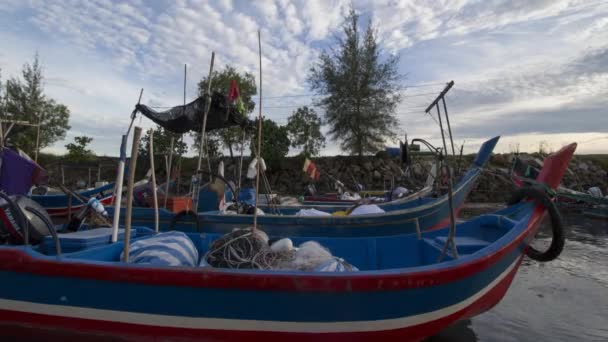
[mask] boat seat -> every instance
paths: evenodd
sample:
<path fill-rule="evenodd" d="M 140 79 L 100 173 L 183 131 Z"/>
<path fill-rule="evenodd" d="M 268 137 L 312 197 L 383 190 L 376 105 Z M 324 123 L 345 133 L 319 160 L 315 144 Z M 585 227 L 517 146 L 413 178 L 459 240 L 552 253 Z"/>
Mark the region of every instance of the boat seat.
<path fill-rule="evenodd" d="M 67 233 L 59 233 L 58 236 L 61 248 L 63 253 L 71 253 L 90 248 L 105 245 L 111 243 L 112 228 L 96 228 Z M 54 239 L 50 236 L 46 236 L 39 246 L 39 250 L 43 253 L 48 255 L 52 255 L 56 254 Z M 130 238 L 132 239 L 143 235 L 147 235 L 147 228 L 143 227 L 132 227 Z M 124 240 L 124 229 L 118 229 L 118 241 Z"/>
<path fill-rule="evenodd" d="M 484 240 L 473 237 L 465 236 L 461 236 L 459 237 L 455 237 L 454 241 L 455 241 L 457 248 L 458 254 L 471 254 L 481 249 L 490 245 L 489 241 Z M 439 236 L 434 238 L 434 242 L 442 247 L 446 244 L 447 236 Z"/>

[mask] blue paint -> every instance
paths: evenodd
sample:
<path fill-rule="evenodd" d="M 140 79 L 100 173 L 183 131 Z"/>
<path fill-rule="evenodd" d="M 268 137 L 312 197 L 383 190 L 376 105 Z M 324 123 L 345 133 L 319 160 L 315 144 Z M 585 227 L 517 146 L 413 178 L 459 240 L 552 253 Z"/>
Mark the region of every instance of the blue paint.
<path fill-rule="evenodd" d="M 59 194 L 55 195 L 31 195 L 30 198 L 38 203 L 45 208 L 68 208 L 68 196 L 64 194 Z M 90 190 L 79 192 L 79 194 L 85 198 L 95 197 L 99 194 L 108 191 L 112 191 L 114 188 L 114 183 L 109 183 L 109 184 Z M 72 206 L 82 205 L 82 203 L 76 198 L 72 198 Z"/>
<path fill-rule="evenodd" d="M 515 262 L 522 252 L 523 245 L 508 253 L 493 264 L 468 277 L 455 281 L 409 289 L 378 291 L 360 291 L 322 292 L 309 290 L 291 291 L 269 291 L 160 285 L 84 279 L 73 277 L 59 277 L 4 271 L 0 272 L 0 298 L 38 303 L 157 314 L 196 317 L 308 322 L 361 321 L 403 317 L 437 310 L 463 301 L 483 289 Z M 315 239 L 339 256 L 364 269 L 356 273 L 326 273 L 327 279 L 361 275 L 378 277 L 393 275 L 405 275 L 419 272 L 448 270 L 473 261 L 487 258 L 512 241 L 527 228 L 533 208 L 532 204 L 524 203 L 499 211 L 494 215 L 484 215 L 457 226 L 457 238 L 469 242 L 484 240 L 489 244 L 469 244 L 464 246 L 468 253 L 464 253 L 457 259 L 446 257 L 445 261 L 437 264 L 438 249 L 427 241 L 441 241 L 448 233 L 448 228 L 424 233 L 421 241 L 413 234 L 397 236 L 343 239 L 326 237 Z M 76 261 L 85 268 L 88 263 L 123 267 L 125 272 L 134 267 L 150 267 L 117 262 L 123 245 L 118 243 L 62 256 L 62 262 Z M 287 275 L 296 280 L 299 275 L 311 274 L 304 272 L 245 270 L 215 270 L 229 275 L 250 277 L 253 282 L 257 275 Z M 188 234 L 201 255 L 208 249 L 209 243 L 220 236 L 211 234 Z M 0 247 L 0 249 L 18 248 L 39 259 L 57 260 L 53 257 L 45 256 L 24 247 Z M 294 237 L 294 243 L 298 244 L 309 239 Z M 206 269 L 192 269 L 202 274 Z"/>

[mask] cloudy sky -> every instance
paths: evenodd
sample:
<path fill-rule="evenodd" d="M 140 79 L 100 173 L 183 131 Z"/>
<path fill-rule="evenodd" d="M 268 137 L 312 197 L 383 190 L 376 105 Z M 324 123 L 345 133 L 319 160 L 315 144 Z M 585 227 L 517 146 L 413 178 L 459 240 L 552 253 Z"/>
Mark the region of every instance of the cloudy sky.
<path fill-rule="evenodd" d="M 125 131 L 140 88 L 144 88 L 143 103 L 159 106 L 170 106 L 182 103 L 183 65 L 188 64 L 188 101 L 193 99 L 197 81 L 208 72 L 211 51 L 216 51 L 216 68 L 228 64 L 257 75 L 257 30 L 262 29 L 264 113 L 281 124 L 298 105 L 310 105 L 313 99 L 305 81 L 309 67 L 319 54 L 334 42 L 351 0 L 260 1 L 223 0 L 211 1 L 178 0 L 120 1 L 100 0 L 66 1 L 1 0 L 0 4 L 0 67 L 3 79 L 19 74 L 22 65 L 38 51 L 44 67 L 46 93 L 71 109 L 71 129 L 66 140 L 79 135 L 93 136 L 93 148 L 97 154 L 114 155 L 118 154 L 119 138 Z M 404 98 L 398 110 L 402 133 L 439 142 L 437 124 L 420 109 L 430 102 L 449 80 L 456 81 L 447 98 L 456 144 L 465 143 L 465 152 L 473 152 L 485 138 L 503 135 L 498 151 L 509 152 L 518 144 L 521 150 L 537 151 L 540 142 L 546 142 L 552 150 L 572 141 L 580 142 L 579 153 L 608 153 L 608 1 L 524 0 L 451 0 L 439 1 L 355 0 L 353 4 L 364 18 L 374 20 L 385 54 L 400 54 L 399 71 L 406 75 Z M 323 154 L 340 154 L 337 144 L 329 143 Z M 48 152 L 63 153 L 65 141 L 48 148 Z M 144 128 L 153 126 L 147 119 L 135 121 Z"/>

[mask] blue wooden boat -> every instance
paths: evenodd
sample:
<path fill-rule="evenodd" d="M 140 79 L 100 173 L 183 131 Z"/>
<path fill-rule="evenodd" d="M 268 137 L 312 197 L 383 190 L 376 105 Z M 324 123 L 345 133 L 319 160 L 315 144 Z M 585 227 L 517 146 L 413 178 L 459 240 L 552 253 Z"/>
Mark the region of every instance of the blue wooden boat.
<path fill-rule="evenodd" d="M 608 206 L 604 205 L 597 205 L 599 206 L 594 206 L 594 207 L 583 210 L 583 215 L 593 218 L 598 219 L 608 220 Z"/>
<path fill-rule="evenodd" d="M 33 247 L 0 245 L 0 335 L 34 337 L 55 340 L 70 338 L 92 339 L 155 340 L 306 340 L 419 340 L 432 335 L 456 321 L 472 317 L 490 309 L 502 299 L 511 283 L 545 212 L 545 208 L 535 202 L 520 202 L 491 215 L 484 215 L 455 226 L 457 253 L 448 252 L 440 262 L 438 258 L 448 235 L 448 228 L 425 232 L 419 237 L 414 234 L 357 238 L 314 238 L 361 270 L 356 272 L 310 272 L 179 267 L 165 267 L 141 264 L 127 264 L 119 260 L 123 246 L 121 242 L 58 256 L 43 255 Z M 575 148 L 573 143 L 548 158 L 537 181 L 553 188 L 557 187 Z M 191 233 L 190 237 L 200 254 L 204 254 L 217 235 Z"/>
<path fill-rule="evenodd" d="M 39 203 L 52 216 L 64 216 L 68 215 L 69 207 L 69 200 L 67 195 L 63 194 L 49 194 L 47 195 L 31 195 L 30 198 Z M 90 198 L 97 197 L 100 202 L 104 205 L 108 205 L 112 203 L 114 197 L 113 193 L 114 187 L 114 182 L 102 186 L 84 191 L 78 192 L 79 195 L 85 198 Z M 79 199 L 73 197 L 71 200 L 71 208 L 72 212 L 76 212 L 86 206 L 86 203 L 82 203 Z"/>
<path fill-rule="evenodd" d="M 432 197 L 422 197 L 416 195 L 377 205 L 386 212 L 381 214 L 358 216 L 295 216 L 296 211 L 308 207 L 304 206 L 290 207 L 280 207 L 280 214 L 267 214 L 258 217 L 258 222 L 268 234 L 310 237 L 320 236 L 337 237 L 356 237 L 390 235 L 413 233 L 422 230 L 438 228 L 446 224 L 449 220 L 448 196 Z M 253 215 L 224 215 L 218 211 L 202 211 L 200 207 L 196 220 L 189 216 L 181 218 L 174 213 L 161 209 L 159 213 L 159 225 L 161 230 L 173 229 L 188 232 L 203 231 L 207 233 L 227 233 L 235 228 L 251 226 L 253 222 Z M 484 143 L 469 169 L 454 187 L 453 201 L 456 212 L 461 208 L 483 169 L 500 137 L 494 137 Z M 142 226 L 153 226 L 153 216 L 151 208 L 133 208 L 132 223 Z M 317 208 L 329 212 L 344 210 L 345 206 L 313 206 Z M 200 198 L 198 204 L 215 203 L 215 196 L 211 200 Z M 107 211 L 112 215 L 113 211 L 111 208 Z M 123 209 L 120 217 L 125 217 Z"/>

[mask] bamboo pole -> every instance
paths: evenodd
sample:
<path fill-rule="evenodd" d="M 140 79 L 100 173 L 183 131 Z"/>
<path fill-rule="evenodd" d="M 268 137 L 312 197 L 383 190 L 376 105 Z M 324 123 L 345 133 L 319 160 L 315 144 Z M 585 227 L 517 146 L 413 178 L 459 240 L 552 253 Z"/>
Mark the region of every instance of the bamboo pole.
<path fill-rule="evenodd" d="M 3 123 L 2 117 L 0 117 L 0 148 L 1 150 L 4 146 L 4 135 L 2 123 Z"/>
<path fill-rule="evenodd" d="M 259 29 L 258 31 L 258 36 L 259 58 L 259 74 L 260 78 L 259 83 L 259 101 L 258 105 L 259 109 L 258 122 L 258 133 L 257 152 L 256 175 L 255 198 L 254 223 L 253 228 L 254 231 L 257 227 L 259 191 L 260 167 L 261 150 L 262 120 L 262 61 L 261 38 L 261 34 Z"/>
<path fill-rule="evenodd" d="M 117 242 L 119 222 L 120 220 L 120 216 L 122 197 L 124 178 L 124 169 L 126 161 L 126 153 L 127 135 L 123 135 L 121 138 L 120 156 L 118 164 L 117 175 L 114 187 L 114 208 L 115 208 L 114 212 L 112 230 L 112 243 Z"/>
<path fill-rule="evenodd" d="M 114 189 L 114 212 L 112 228 L 112 237 L 111 242 L 113 243 L 117 242 L 118 234 L 118 229 L 120 220 L 123 185 L 124 181 L 124 172 L 126 161 L 126 152 L 127 138 L 135 119 L 137 107 L 132 113 L 129 127 L 125 135 L 121 136 L 120 155 L 117 172 L 117 176 Z M 144 89 L 141 88 L 138 100 L 138 104 L 140 104 Z"/>
<path fill-rule="evenodd" d="M 72 216 L 72 194 L 70 193 L 68 193 L 68 221 L 71 220 Z"/>
<path fill-rule="evenodd" d="M 149 129 L 149 147 L 150 165 L 152 172 L 151 176 L 153 197 L 154 215 L 154 225 L 155 233 L 159 233 L 159 214 L 157 193 L 155 171 L 154 155 L 153 138 L 153 129 Z M 166 204 L 166 195 L 165 197 L 165 206 Z"/>
<path fill-rule="evenodd" d="M 168 160 L 166 179 L 164 202 L 163 206 L 164 206 L 165 209 L 167 206 L 167 202 L 169 195 L 169 185 L 171 177 L 171 173 L 172 161 L 174 145 L 174 136 L 172 136 L 171 139 L 170 144 L 170 148 Z M 152 137 L 149 139 L 152 140 Z M 153 173 L 154 175 L 154 171 L 153 169 Z"/>
<path fill-rule="evenodd" d="M 34 160 L 37 164 L 37 160 L 39 153 L 40 134 L 40 128 L 42 120 L 42 114 L 39 114 L 37 128 L 36 142 L 35 155 L 35 160 Z"/>
<path fill-rule="evenodd" d="M 135 175 L 138 151 L 141 135 L 142 128 L 135 126 L 133 140 L 132 145 L 131 158 L 129 166 L 129 170 L 127 192 L 127 204 L 125 222 L 124 247 L 124 259 L 127 264 L 129 261 L 130 234 L 132 217 L 131 217 L 133 205 L 133 190 L 135 179 Z"/>
<path fill-rule="evenodd" d="M 176 195 L 179 195 L 181 182 L 180 183 L 181 178 L 182 152 L 178 153 L 177 170 L 176 175 L 177 173 L 176 188 Z M 187 64 L 184 64 L 184 75 L 183 96 L 183 100 L 184 112 L 185 110 L 186 102 L 186 98 L 187 76 Z M 180 134 L 180 138 L 178 140 L 178 145 L 183 142 L 183 134 Z"/>
<path fill-rule="evenodd" d="M 207 119 L 212 99 L 211 96 L 211 82 L 214 64 L 215 52 L 212 52 L 209 72 L 207 80 L 207 87 L 206 91 L 207 99 L 204 112 L 203 122 L 200 135 L 199 154 L 197 168 L 196 172 L 197 174 L 198 183 L 196 187 L 196 191 L 193 191 L 193 203 L 196 203 L 196 208 L 198 208 L 198 194 L 200 190 L 201 180 L 201 167 L 205 141 Z"/>

